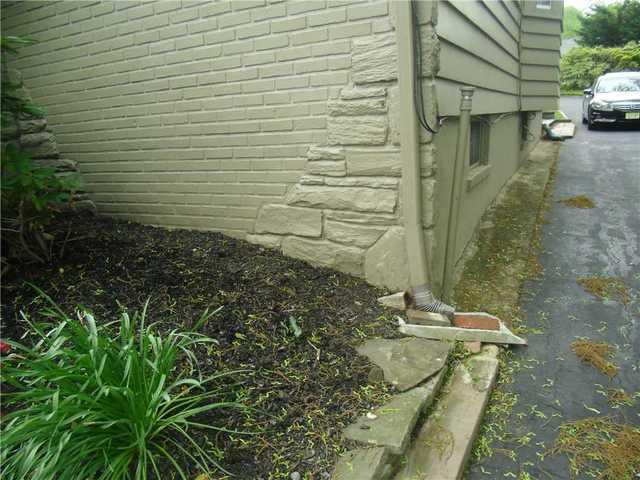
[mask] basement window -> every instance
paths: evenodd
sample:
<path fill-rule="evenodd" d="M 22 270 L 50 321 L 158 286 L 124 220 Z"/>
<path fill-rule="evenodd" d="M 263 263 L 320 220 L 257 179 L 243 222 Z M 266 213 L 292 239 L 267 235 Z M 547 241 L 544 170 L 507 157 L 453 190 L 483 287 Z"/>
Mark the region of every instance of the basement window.
<path fill-rule="evenodd" d="M 489 126 L 484 121 L 478 120 L 472 120 L 471 124 L 470 133 L 469 162 L 470 167 L 479 166 L 488 164 L 488 154 Z"/>
<path fill-rule="evenodd" d="M 550 10 L 551 8 L 551 0 L 537 0 L 536 3 L 536 7 L 537 9 Z"/>

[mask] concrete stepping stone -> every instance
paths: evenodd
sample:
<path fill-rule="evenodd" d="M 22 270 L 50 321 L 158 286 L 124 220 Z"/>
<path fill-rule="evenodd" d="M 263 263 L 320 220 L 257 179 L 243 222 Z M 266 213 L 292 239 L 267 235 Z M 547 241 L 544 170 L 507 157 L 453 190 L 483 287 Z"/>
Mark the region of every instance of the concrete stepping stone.
<path fill-rule="evenodd" d="M 456 368 L 449 382 L 444 388 L 445 394 L 439 401 L 435 410 L 420 429 L 418 435 L 407 453 L 405 464 L 395 477 L 395 480 L 422 480 L 427 479 L 456 480 L 461 478 L 481 422 L 487 402 L 494 384 L 498 369 L 498 349 L 495 345 L 483 346 L 482 352 L 470 357 Z"/>
<path fill-rule="evenodd" d="M 379 447 L 374 448 L 355 450 L 348 452 L 340 458 L 335 468 L 332 476 L 332 480 L 389 480 L 393 472 L 393 458 L 385 448 Z"/>
<path fill-rule="evenodd" d="M 358 353 L 365 356 L 382 369 L 385 380 L 393 385 L 400 391 L 405 391 L 422 382 L 443 368 L 451 347 L 450 343 L 418 338 L 405 338 L 401 339 L 370 339 L 357 348 Z"/>
<path fill-rule="evenodd" d="M 513 334 L 501 321 L 499 330 L 488 330 L 440 326 L 432 326 L 408 324 L 398 316 L 399 330 L 402 334 L 423 338 L 453 341 L 480 341 L 484 343 L 499 343 L 504 344 L 527 345 L 527 340 Z"/>
<path fill-rule="evenodd" d="M 361 417 L 343 431 L 343 435 L 346 439 L 373 446 L 384 447 L 393 455 L 402 455 L 408 447 L 416 423 L 423 412 L 431 403 L 441 384 L 444 373 L 443 369 L 432 378 L 427 381 L 424 385 L 394 396 L 389 402 L 366 415 Z"/>

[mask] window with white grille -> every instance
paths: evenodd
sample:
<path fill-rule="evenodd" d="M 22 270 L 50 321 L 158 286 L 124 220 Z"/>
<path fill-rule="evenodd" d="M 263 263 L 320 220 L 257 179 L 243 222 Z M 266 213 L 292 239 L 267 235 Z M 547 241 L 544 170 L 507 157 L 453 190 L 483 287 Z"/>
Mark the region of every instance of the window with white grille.
<path fill-rule="evenodd" d="M 488 149 L 489 129 L 489 125 L 480 120 L 473 120 L 471 123 L 470 136 L 469 159 L 469 165 L 472 167 L 478 165 L 484 165 L 488 164 Z"/>

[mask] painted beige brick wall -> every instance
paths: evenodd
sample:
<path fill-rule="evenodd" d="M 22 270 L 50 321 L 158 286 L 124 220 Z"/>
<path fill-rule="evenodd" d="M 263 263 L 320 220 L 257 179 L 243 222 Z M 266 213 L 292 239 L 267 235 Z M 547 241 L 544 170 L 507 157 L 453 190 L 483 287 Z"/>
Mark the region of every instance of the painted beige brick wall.
<path fill-rule="evenodd" d="M 330 100 L 339 98 L 339 91 L 353 82 L 351 66 L 353 43 L 362 38 L 377 38 L 392 30 L 391 5 L 384 0 L 371 2 L 318 0 L 296 1 L 237 0 L 230 2 L 160 0 L 154 2 L 120 1 L 112 2 L 67 1 L 61 2 L 2 2 L 2 32 L 33 37 L 40 43 L 23 48 L 13 66 L 20 71 L 35 100 L 45 107 L 62 155 L 78 162 L 89 192 L 102 213 L 160 225 L 215 230 L 242 237 L 252 231 L 260 206 L 283 204 L 286 189 L 297 182 L 305 171 L 309 146 L 327 143 L 327 110 Z"/>

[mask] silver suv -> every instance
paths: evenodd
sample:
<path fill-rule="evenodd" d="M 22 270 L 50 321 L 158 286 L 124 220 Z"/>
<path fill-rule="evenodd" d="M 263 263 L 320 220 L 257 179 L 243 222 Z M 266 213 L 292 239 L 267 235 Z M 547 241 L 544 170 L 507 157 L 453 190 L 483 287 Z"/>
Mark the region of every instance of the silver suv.
<path fill-rule="evenodd" d="M 592 88 L 584 89 L 582 116 L 583 123 L 587 124 L 590 130 L 598 125 L 615 124 L 629 124 L 640 125 L 640 72 L 620 72 L 616 73 L 609 73 L 599 77 Z"/>

